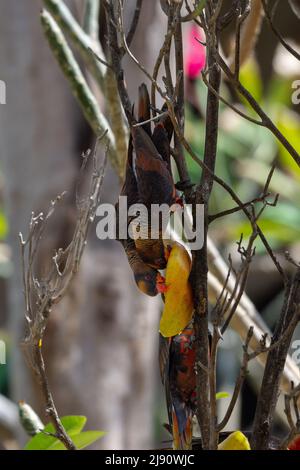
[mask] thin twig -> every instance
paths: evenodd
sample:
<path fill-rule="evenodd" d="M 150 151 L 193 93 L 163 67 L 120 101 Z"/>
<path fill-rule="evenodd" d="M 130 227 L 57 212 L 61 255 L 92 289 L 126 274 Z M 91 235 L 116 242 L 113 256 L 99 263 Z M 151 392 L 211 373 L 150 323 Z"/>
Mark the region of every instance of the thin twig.
<path fill-rule="evenodd" d="M 61 194 L 52 202 L 46 216 L 32 214 L 29 226 L 29 234 L 27 240 L 20 234 L 20 241 L 22 261 L 24 295 L 25 299 L 25 317 L 27 324 L 28 333 L 23 343 L 24 350 L 39 380 L 45 403 L 45 411 L 50 418 L 56 430 L 56 437 L 70 450 L 75 449 L 75 445 L 67 434 L 60 420 L 48 383 L 42 351 L 43 339 L 51 310 L 63 297 L 69 288 L 70 284 L 78 270 L 80 261 L 85 247 L 89 227 L 94 219 L 99 202 L 107 158 L 107 151 L 103 163 L 99 166 L 97 159 L 97 145 L 93 154 L 94 170 L 91 178 L 88 196 L 78 204 L 78 218 L 71 243 L 65 250 L 58 249 L 52 259 L 53 263 L 44 278 L 39 279 L 35 271 L 41 241 L 50 217 L 54 214 L 56 204 L 62 200 Z"/>
<path fill-rule="evenodd" d="M 286 42 L 280 33 L 274 25 L 273 19 L 267 6 L 266 1 L 267 0 L 262 0 L 262 3 L 265 14 L 269 24 L 273 32 L 280 42 L 290 54 L 292 54 L 296 59 L 300 61 L 300 54 L 292 47 Z"/>
<path fill-rule="evenodd" d="M 141 12 L 143 0 L 136 0 L 136 4 L 134 12 L 129 31 L 127 35 L 127 44 L 130 46 L 135 34 L 138 24 Z"/>

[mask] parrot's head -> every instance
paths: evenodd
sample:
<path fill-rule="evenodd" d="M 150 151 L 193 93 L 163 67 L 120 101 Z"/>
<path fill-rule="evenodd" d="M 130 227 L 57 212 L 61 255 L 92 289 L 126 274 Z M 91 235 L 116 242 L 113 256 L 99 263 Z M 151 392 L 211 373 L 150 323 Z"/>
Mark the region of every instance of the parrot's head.
<path fill-rule="evenodd" d="M 147 265 L 147 269 L 144 269 L 143 272 L 135 273 L 135 281 L 140 291 L 150 296 L 155 296 L 160 293 L 164 293 L 166 290 L 165 279 L 161 276 L 159 272 L 153 268 Z"/>

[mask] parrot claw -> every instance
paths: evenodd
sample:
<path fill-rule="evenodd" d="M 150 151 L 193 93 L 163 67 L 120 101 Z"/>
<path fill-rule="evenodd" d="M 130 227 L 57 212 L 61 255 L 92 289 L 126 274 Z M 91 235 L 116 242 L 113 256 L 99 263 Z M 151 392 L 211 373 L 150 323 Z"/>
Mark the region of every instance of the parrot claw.
<path fill-rule="evenodd" d="M 168 289 L 168 287 L 165 282 L 165 278 L 163 276 L 159 275 L 158 275 L 156 283 L 156 287 L 158 292 L 162 294 L 166 293 Z"/>
<path fill-rule="evenodd" d="M 159 293 L 163 294 L 167 292 L 168 290 L 168 286 L 165 285 L 167 284 L 161 283 L 157 283 L 156 286 Z"/>
<path fill-rule="evenodd" d="M 176 197 L 175 201 L 177 205 L 178 204 L 182 209 L 184 207 L 184 203 L 182 198 L 180 197 Z"/>

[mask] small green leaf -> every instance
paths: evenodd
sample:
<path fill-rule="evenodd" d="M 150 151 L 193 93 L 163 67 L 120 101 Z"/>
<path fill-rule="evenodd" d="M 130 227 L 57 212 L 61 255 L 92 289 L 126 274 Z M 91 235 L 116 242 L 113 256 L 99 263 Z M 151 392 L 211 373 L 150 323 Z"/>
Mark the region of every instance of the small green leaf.
<path fill-rule="evenodd" d="M 293 113 L 286 109 L 281 108 L 278 116 L 277 125 L 279 129 L 290 143 L 294 147 L 299 154 L 300 151 L 299 135 L 300 127 L 300 120 L 297 114 Z M 299 180 L 300 178 L 300 170 L 298 165 L 293 159 L 289 153 L 283 145 L 279 143 L 280 161 L 287 171 Z"/>
<path fill-rule="evenodd" d="M 86 423 L 87 419 L 85 416 L 65 416 L 61 418 L 61 421 L 67 433 L 77 433 L 81 432 L 84 427 Z"/>
<path fill-rule="evenodd" d="M 86 416 L 66 416 L 61 418 L 62 423 L 66 431 L 78 449 L 83 449 L 103 436 L 106 433 L 102 431 L 89 431 L 81 432 L 86 423 Z M 44 429 L 44 431 L 37 434 L 25 445 L 25 450 L 65 450 L 64 446 L 56 437 L 47 435 L 44 432 L 55 433 L 52 423 L 49 423 Z"/>
<path fill-rule="evenodd" d="M 47 435 L 41 432 L 35 435 L 26 445 L 24 449 L 25 450 L 51 450 L 57 441 L 58 442 L 57 438 Z"/>
<path fill-rule="evenodd" d="M 230 395 L 226 392 L 220 392 L 216 393 L 216 400 L 222 399 L 224 398 L 228 398 Z"/>
<path fill-rule="evenodd" d="M 99 439 L 103 437 L 106 433 L 102 431 L 87 431 L 78 434 L 75 436 L 71 436 L 73 441 L 78 450 L 85 448 L 95 442 Z"/>
<path fill-rule="evenodd" d="M 253 96 L 256 100 L 256 101 L 260 102 L 262 97 L 262 93 L 263 89 L 261 77 L 259 72 L 259 68 L 256 61 L 252 57 L 243 65 L 240 71 L 240 80 L 241 82 Z M 251 108 L 247 101 L 243 97 L 242 99 L 246 106 Z"/>
<path fill-rule="evenodd" d="M 0 240 L 4 240 L 6 237 L 8 232 L 8 228 L 7 219 L 1 209 L 0 211 Z"/>

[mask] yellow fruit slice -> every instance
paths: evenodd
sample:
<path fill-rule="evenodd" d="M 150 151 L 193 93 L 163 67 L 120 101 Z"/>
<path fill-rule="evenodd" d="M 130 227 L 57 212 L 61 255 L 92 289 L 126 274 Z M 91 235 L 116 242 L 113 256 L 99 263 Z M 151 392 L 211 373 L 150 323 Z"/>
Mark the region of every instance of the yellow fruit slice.
<path fill-rule="evenodd" d="M 165 303 L 163 312 L 160 323 L 160 333 L 165 337 L 170 337 L 179 334 L 188 324 L 191 320 L 193 312 L 193 303 L 192 290 L 188 280 L 191 269 L 191 262 L 189 254 L 183 246 L 177 243 L 172 248 L 169 257 L 166 270 L 166 281 L 167 291 L 165 294 Z"/>

